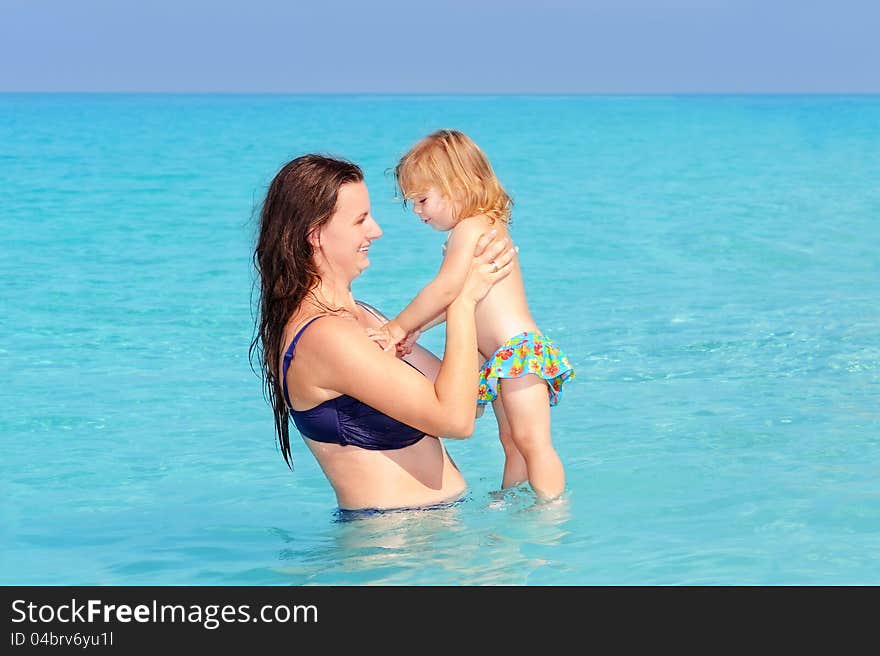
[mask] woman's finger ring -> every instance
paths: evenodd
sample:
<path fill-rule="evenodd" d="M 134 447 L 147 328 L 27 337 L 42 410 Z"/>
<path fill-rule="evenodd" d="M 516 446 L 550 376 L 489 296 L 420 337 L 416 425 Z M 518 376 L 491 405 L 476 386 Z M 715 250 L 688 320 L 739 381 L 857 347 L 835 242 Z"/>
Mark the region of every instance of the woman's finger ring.
<path fill-rule="evenodd" d="M 494 261 L 491 262 L 492 266 L 492 271 L 493 273 L 498 271 L 499 269 L 499 268 L 496 262 Z"/>

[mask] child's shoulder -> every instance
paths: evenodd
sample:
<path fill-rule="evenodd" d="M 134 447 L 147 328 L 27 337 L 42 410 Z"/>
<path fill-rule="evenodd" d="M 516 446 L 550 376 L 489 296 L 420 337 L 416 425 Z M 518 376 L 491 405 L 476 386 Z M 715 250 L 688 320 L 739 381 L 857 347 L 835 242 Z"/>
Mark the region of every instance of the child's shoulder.
<path fill-rule="evenodd" d="M 493 222 L 488 216 L 482 214 L 460 219 L 452 229 L 450 235 L 450 240 L 475 242 L 483 234 L 497 227 L 498 221 Z"/>

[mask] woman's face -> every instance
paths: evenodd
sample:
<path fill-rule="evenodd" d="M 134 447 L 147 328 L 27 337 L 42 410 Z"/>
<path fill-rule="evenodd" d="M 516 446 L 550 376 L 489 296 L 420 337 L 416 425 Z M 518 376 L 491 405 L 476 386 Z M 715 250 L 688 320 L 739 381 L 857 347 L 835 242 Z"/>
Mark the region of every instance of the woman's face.
<path fill-rule="evenodd" d="M 432 187 L 426 192 L 412 196 L 413 210 L 423 222 L 440 231 L 447 231 L 453 228 L 456 222 L 454 216 L 455 207 L 451 201 L 443 196 L 436 187 Z"/>
<path fill-rule="evenodd" d="M 356 182 L 343 184 L 339 190 L 334 214 L 326 224 L 320 229 L 319 238 L 320 251 L 332 271 L 352 280 L 369 266 L 368 250 L 372 241 L 383 235 L 381 229 L 371 214 L 369 194 L 365 182 Z"/>

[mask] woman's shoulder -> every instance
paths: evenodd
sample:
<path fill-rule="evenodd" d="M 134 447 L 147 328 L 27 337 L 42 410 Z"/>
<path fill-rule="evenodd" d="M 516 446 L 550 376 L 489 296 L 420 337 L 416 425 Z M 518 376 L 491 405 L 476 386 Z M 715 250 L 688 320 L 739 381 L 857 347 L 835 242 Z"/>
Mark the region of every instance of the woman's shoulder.
<path fill-rule="evenodd" d="M 311 314 L 294 315 L 288 323 L 284 332 L 284 342 L 289 345 L 297 339 L 297 352 L 302 348 L 309 350 L 313 345 L 320 349 L 332 344 L 334 340 L 347 337 L 358 326 L 355 318 L 344 314 L 328 313 L 309 313 Z"/>

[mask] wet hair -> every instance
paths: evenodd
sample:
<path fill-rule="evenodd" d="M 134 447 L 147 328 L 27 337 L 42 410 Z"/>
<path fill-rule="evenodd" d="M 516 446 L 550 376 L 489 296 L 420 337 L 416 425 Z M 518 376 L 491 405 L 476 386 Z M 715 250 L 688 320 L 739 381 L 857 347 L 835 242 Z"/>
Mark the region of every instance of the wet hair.
<path fill-rule="evenodd" d="M 321 155 L 309 154 L 294 159 L 282 167 L 270 184 L 260 211 L 258 231 L 253 258 L 259 289 L 259 306 L 249 356 L 252 366 L 256 356 L 264 384 L 267 400 L 273 408 L 276 434 L 282 454 L 288 466 L 292 465 L 289 436 L 289 417 L 279 372 L 284 327 L 309 293 L 321 281 L 314 259 L 314 249 L 309 240 L 310 235 L 329 221 L 336 208 L 338 192 L 344 184 L 360 182 L 364 179 L 362 170 L 351 162 Z"/>
<path fill-rule="evenodd" d="M 486 156 L 476 143 L 460 131 L 444 129 L 436 131 L 417 142 L 400 160 L 393 172 L 399 194 L 404 203 L 416 196 L 426 193 L 431 187 L 437 187 L 444 197 L 459 204 L 459 213 L 453 218 L 457 221 L 462 218 L 482 214 L 489 216 L 492 221 L 498 219 L 509 223 L 513 201 L 502 186 Z"/>

